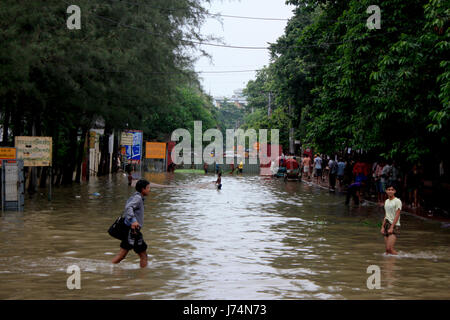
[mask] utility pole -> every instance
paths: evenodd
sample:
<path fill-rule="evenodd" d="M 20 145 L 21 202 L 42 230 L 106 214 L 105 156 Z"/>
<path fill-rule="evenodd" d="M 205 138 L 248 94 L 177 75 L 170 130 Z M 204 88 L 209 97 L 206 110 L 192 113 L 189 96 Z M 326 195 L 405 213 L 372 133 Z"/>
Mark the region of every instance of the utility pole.
<path fill-rule="evenodd" d="M 271 114 L 271 93 L 269 90 L 268 103 L 268 115 L 270 118 Z"/>

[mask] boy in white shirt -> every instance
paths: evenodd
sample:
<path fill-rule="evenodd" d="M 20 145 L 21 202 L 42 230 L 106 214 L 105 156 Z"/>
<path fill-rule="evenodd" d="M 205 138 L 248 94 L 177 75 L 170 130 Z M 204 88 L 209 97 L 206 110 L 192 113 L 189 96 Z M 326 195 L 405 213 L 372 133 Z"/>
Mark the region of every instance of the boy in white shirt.
<path fill-rule="evenodd" d="M 386 189 L 386 193 L 388 198 L 385 202 L 385 217 L 382 224 L 381 232 L 384 236 L 386 248 L 386 254 L 397 255 L 397 251 L 395 251 L 394 247 L 397 237 L 399 233 L 400 221 L 400 215 L 402 207 L 402 203 L 400 199 L 396 198 L 395 195 L 396 191 L 393 185 L 389 185 Z"/>

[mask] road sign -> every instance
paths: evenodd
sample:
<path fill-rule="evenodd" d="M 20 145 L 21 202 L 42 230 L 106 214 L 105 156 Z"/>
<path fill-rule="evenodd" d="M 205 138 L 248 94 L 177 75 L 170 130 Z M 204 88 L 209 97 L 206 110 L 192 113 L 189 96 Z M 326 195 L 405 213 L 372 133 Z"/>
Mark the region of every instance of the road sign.
<path fill-rule="evenodd" d="M 120 145 L 124 145 L 126 149 L 126 155 L 127 159 L 132 163 L 138 163 L 142 160 L 143 146 L 143 132 L 139 130 L 128 130 L 122 133 L 122 138 L 125 138 L 125 145 L 123 139 Z M 130 144 L 129 138 L 131 134 L 132 139 Z"/>
<path fill-rule="evenodd" d="M 15 138 L 15 144 L 17 151 L 17 159 L 24 159 L 24 166 L 51 166 L 52 162 L 52 137 L 27 137 L 19 136 Z"/>
<path fill-rule="evenodd" d="M 166 143 L 152 142 L 146 142 L 146 153 L 145 158 L 148 159 L 165 159 L 166 157 Z"/>
<path fill-rule="evenodd" d="M 131 146 L 133 143 L 133 132 L 122 132 L 121 139 L 121 145 L 126 146 Z"/>
<path fill-rule="evenodd" d="M 0 150 L 0 160 L 16 159 L 16 148 L 5 147 L 1 147 Z"/>

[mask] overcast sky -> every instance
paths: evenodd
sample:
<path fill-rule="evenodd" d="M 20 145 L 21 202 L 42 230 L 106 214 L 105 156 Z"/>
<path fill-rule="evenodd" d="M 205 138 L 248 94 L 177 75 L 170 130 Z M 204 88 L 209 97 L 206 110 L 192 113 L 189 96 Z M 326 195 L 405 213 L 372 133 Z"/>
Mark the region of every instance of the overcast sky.
<path fill-rule="evenodd" d="M 209 17 L 202 28 L 202 34 L 207 35 L 213 35 L 223 39 L 224 44 L 235 46 L 267 47 L 269 42 L 273 43 L 283 34 L 287 21 L 272 21 L 245 19 L 222 17 L 222 23 L 215 18 Z M 256 70 L 261 68 L 269 63 L 269 50 L 253 50 L 203 46 L 212 57 L 212 61 L 203 57 L 198 60 L 195 66 L 195 71 L 225 71 Z M 211 5 L 204 5 L 209 12 L 237 16 L 270 18 L 289 19 L 293 15 L 292 11 L 294 7 L 285 5 L 285 0 L 211 0 Z M 246 72 L 244 73 L 212 74 L 200 74 L 204 91 L 213 96 L 231 96 L 235 89 L 244 88 L 248 81 L 255 78 L 255 72 Z"/>

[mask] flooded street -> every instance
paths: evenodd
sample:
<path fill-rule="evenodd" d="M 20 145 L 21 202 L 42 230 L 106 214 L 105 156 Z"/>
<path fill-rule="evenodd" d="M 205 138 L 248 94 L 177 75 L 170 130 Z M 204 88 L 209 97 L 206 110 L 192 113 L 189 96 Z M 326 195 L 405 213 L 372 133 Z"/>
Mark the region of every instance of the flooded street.
<path fill-rule="evenodd" d="M 223 176 L 221 191 L 206 183 L 215 180 L 214 175 L 146 173 L 145 177 L 153 183 L 179 187 L 171 188 L 153 188 L 145 201 L 145 220 L 142 232 L 148 245 L 149 263 L 148 268 L 140 269 L 138 257 L 132 250 L 121 264 L 112 266 L 111 260 L 119 249 L 119 242 L 105 232 L 122 210 L 134 188 L 128 186 L 126 177 L 120 174 L 104 178 L 92 179 L 89 183 L 53 189 L 53 202 L 48 202 L 46 194 L 39 193 L 25 202 L 25 212 L 3 212 L 0 218 L 0 299 L 366 299 L 450 299 L 450 228 L 443 228 L 441 223 L 422 220 L 404 213 L 401 218 L 401 233 L 397 242 L 398 257 L 384 256 L 384 242 L 379 226 L 385 211 L 374 206 L 349 207 L 344 205 L 344 197 L 305 183 L 291 182 L 257 176 Z M 81 272 L 81 290 L 67 290 L 67 269 L 70 265 L 79 265 Z M 366 285 L 369 265 L 378 265 L 381 270 L 381 290 L 369 290 Z"/>

